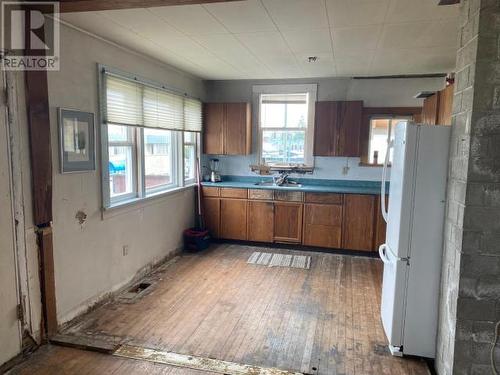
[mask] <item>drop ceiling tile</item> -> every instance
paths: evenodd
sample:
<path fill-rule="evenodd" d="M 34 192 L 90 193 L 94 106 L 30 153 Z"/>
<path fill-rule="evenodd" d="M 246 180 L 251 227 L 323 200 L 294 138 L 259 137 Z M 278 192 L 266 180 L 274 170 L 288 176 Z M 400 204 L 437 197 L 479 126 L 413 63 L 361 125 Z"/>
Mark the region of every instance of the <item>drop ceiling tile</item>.
<path fill-rule="evenodd" d="M 330 25 L 332 27 L 362 26 L 367 25 L 379 24 L 383 23 L 391 0 L 326 0 Z"/>
<path fill-rule="evenodd" d="M 438 0 L 391 0 L 391 2 L 387 16 L 386 22 L 395 23 L 436 20 L 447 18 L 458 18 L 458 5 L 444 6 L 437 6 Z"/>
<path fill-rule="evenodd" d="M 222 33 L 226 33 L 228 32 L 205 8 L 200 5 L 184 5 L 180 6 L 170 6 L 151 8 L 150 10 L 173 26 L 187 35 L 200 35 Z"/>
<path fill-rule="evenodd" d="M 382 28 L 380 25 L 374 25 L 372 26 L 364 26 L 344 28 L 335 28 L 331 29 L 333 40 L 333 45 L 334 51 L 337 49 L 376 49 Z"/>
<path fill-rule="evenodd" d="M 324 0 L 262 0 L 265 6 L 272 18 L 278 26 L 280 30 L 289 29 L 314 28 L 328 27 L 328 20 L 326 16 L 326 11 L 324 3 Z"/>
<path fill-rule="evenodd" d="M 333 76 L 336 72 L 332 53 L 320 53 L 316 54 L 317 58 L 319 59 L 315 62 L 308 63 L 308 54 L 297 54 L 296 57 L 298 59 L 300 67 L 305 74 L 305 77 L 318 77 Z"/>
<path fill-rule="evenodd" d="M 364 57 L 360 57 L 351 55 L 343 55 L 339 57 L 335 56 L 335 64 L 338 77 L 339 76 L 364 76 L 368 74 L 372 58 L 374 51 L 366 50 L 365 51 Z"/>
<path fill-rule="evenodd" d="M 380 44 L 381 48 L 404 48 L 427 47 L 452 47 L 457 46 L 458 28 L 458 23 L 454 20 L 442 21 L 395 24 L 389 24 L 384 26 Z"/>
<path fill-rule="evenodd" d="M 184 36 L 184 35 L 171 26 L 166 23 L 146 9 L 127 9 L 123 10 L 112 10 L 100 12 L 122 26 L 131 30 L 151 40 L 157 40 L 164 36 L 175 38 Z"/>
<path fill-rule="evenodd" d="M 248 48 L 251 52 L 260 57 L 264 57 L 267 55 L 277 56 L 285 54 L 289 54 L 292 53 L 279 32 L 260 32 L 258 33 L 251 33 L 235 34 L 236 38 Z"/>
<path fill-rule="evenodd" d="M 414 74 L 437 73 L 446 73 L 454 70 L 455 66 L 455 60 L 456 48 L 451 48 L 434 47 L 432 48 L 392 49 L 381 49 L 376 52 L 370 70 L 370 74 Z"/>
<path fill-rule="evenodd" d="M 216 55 L 216 56 L 247 73 L 256 73 L 266 69 L 266 67 L 232 34 L 211 34 L 213 35 L 197 36 L 192 38 Z"/>
<path fill-rule="evenodd" d="M 282 34 L 290 48 L 295 53 L 303 53 L 311 55 L 327 52 L 332 52 L 330 30 L 327 28 L 322 28 L 320 29 L 313 29 L 291 30 L 283 31 Z"/>
<path fill-rule="evenodd" d="M 245 1 L 227 2 L 207 4 L 203 7 L 222 23 L 231 33 L 237 33 L 267 31 L 276 31 L 276 28 L 262 4 L 259 0 L 249 0 Z"/>

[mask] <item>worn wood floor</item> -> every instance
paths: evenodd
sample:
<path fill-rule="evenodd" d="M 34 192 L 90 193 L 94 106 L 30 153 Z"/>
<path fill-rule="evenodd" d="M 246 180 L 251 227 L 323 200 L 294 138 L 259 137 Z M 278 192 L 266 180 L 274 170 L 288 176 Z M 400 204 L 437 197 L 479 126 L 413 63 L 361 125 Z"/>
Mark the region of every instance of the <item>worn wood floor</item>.
<path fill-rule="evenodd" d="M 109 355 L 69 348 L 46 345 L 33 354 L 28 361 L 10 371 L 8 375 L 70 375 L 79 374 L 98 375 L 102 374 L 157 375 L 194 375 L 215 374 L 190 369 L 167 366 L 150 362 L 121 358 Z"/>
<path fill-rule="evenodd" d="M 388 353 L 384 334 L 379 317 L 382 267 L 382 263 L 377 259 L 317 253 L 306 253 L 312 256 L 311 269 L 275 268 L 246 264 L 247 259 L 253 251 L 266 251 L 265 249 L 231 244 L 220 244 L 201 254 L 182 256 L 175 262 L 159 270 L 151 279 L 155 282 L 143 297 L 131 303 L 118 299 L 95 310 L 67 329 L 66 333 L 99 337 L 120 337 L 135 345 L 241 363 L 303 372 L 308 374 L 349 375 L 372 374 L 428 374 L 425 363 L 417 359 L 402 359 L 393 357 Z M 51 357 L 51 363 L 64 367 L 63 360 Z M 82 354 L 82 361 L 90 361 L 89 354 Z M 274 249 L 269 251 L 287 253 L 291 251 Z M 112 366 L 102 361 L 102 366 Z"/>

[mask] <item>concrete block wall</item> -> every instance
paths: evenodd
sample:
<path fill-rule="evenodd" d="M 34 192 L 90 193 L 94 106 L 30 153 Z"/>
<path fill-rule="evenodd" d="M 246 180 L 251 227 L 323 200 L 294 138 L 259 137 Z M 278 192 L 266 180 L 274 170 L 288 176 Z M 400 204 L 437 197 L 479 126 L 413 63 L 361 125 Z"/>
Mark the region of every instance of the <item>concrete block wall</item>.
<path fill-rule="evenodd" d="M 494 325 L 500 318 L 500 0 L 462 0 L 461 5 L 454 102 L 447 204 L 441 288 L 439 326 L 436 365 L 436 369 L 439 375 L 458 374 L 491 374 L 490 349 L 494 339 Z M 496 349 L 496 358 L 500 363 L 500 350 Z"/>

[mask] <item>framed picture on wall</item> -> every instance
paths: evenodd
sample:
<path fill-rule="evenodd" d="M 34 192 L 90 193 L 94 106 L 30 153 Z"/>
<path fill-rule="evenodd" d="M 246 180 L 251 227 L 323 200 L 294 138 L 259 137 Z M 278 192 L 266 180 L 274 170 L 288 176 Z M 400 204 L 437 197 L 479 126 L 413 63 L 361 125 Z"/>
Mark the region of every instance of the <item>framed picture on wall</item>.
<path fill-rule="evenodd" d="M 58 108 L 58 115 L 60 152 L 60 163 L 61 173 L 74 173 L 91 171 L 95 170 L 95 135 L 94 114 L 70 109 Z"/>

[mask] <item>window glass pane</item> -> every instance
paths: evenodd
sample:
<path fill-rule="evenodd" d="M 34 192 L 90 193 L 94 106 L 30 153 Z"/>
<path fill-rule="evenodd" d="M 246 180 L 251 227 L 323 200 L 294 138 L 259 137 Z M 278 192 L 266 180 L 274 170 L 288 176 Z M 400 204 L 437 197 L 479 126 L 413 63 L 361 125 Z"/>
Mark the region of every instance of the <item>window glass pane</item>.
<path fill-rule="evenodd" d="M 285 104 L 273 104 L 275 103 L 270 104 L 262 103 L 261 108 L 261 125 L 263 128 L 270 127 L 280 128 L 285 127 Z"/>
<path fill-rule="evenodd" d="M 305 132 L 298 130 L 296 131 L 263 131 L 262 157 L 265 159 L 266 163 L 304 163 Z"/>
<path fill-rule="evenodd" d="M 306 103 L 302 104 L 292 104 L 288 103 L 286 106 L 286 128 L 307 128 L 308 107 Z"/>
<path fill-rule="evenodd" d="M 168 130 L 144 129 L 144 152 L 145 184 L 146 190 L 150 190 L 158 188 L 165 185 L 173 183 L 173 167 L 172 136 L 173 132 Z"/>
<path fill-rule="evenodd" d="M 129 133 L 129 128 L 126 126 L 112 125 L 108 125 L 108 142 L 127 142 L 129 139 L 128 135 Z"/>
<path fill-rule="evenodd" d="M 110 192 L 110 198 L 116 198 L 122 195 L 130 194 L 134 191 L 133 182 L 133 150 L 132 146 L 110 146 L 108 151 L 109 155 L 109 160 Z"/>
<path fill-rule="evenodd" d="M 196 141 L 196 133 L 192 132 L 184 132 L 184 142 L 187 143 L 195 143 Z"/>
<path fill-rule="evenodd" d="M 391 119 L 383 118 L 380 118 L 371 120 L 370 133 L 369 158 L 369 162 L 373 164 L 381 164 L 384 162 L 387 148 L 388 133 L 390 125 Z"/>
<path fill-rule="evenodd" d="M 184 179 L 186 180 L 190 180 L 195 178 L 195 146 L 192 144 L 185 144 L 184 147 Z"/>

